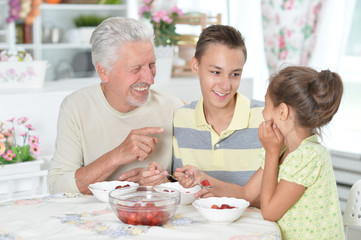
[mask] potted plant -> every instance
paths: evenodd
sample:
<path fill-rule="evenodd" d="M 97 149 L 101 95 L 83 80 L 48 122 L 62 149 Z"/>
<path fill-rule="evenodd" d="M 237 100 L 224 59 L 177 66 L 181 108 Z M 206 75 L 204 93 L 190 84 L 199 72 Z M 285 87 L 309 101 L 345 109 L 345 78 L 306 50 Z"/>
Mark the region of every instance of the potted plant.
<path fill-rule="evenodd" d="M 28 117 L 21 117 L 17 118 L 12 118 L 4 122 L 0 122 L 0 176 L 4 179 L 16 175 L 26 175 L 26 173 L 40 171 L 44 161 L 37 158 L 40 152 L 39 138 L 33 134 L 34 128 L 28 121 Z M 32 183 L 28 180 L 30 179 L 20 178 L 14 182 L 13 188 L 18 191 L 32 190 Z M 0 182 L 0 194 L 4 194 L 8 191 L 8 183 L 5 181 Z"/>
<path fill-rule="evenodd" d="M 139 13 L 142 18 L 148 20 L 153 27 L 154 31 L 155 38 L 154 42 L 155 46 L 155 53 L 157 57 L 157 63 L 156 61 L 157 70 L 157 74 L 156 78 L 160 80 L 170 80 L 173 60 L 174 48 L 177 44 L 179 35 L 176 31 L 176 21 L 182 14 L 182 12 L 176 5 L 169 9 L 156 8 L 154 4 L 157 0 L 143 0 L 144 5 L 139 9 Z"/>
<path fill-rule="evenodd" d="M 79 32 L 80 42 L 87 43 L 89 43 L 90 38 L 92 33 L 99 24 L 108 17 L 105 17 L 94 14 L 89 14 L 91 15 L 80 15 L 77 17 L 73 19 L 74 23 L 77 28 Z"/>

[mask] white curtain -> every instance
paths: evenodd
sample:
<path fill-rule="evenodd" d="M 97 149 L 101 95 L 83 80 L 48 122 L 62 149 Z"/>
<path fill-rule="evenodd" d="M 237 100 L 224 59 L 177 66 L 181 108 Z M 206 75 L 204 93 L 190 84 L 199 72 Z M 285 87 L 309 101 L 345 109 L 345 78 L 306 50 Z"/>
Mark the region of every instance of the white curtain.
<path fill-rule="evenodd" d="M 316 33 L 317 37 L 313 54 L 308 65 L 318 70 L 327 69 L 334 71 L 338 71 L 341 57 L 344 53 L 347 42 L 353 16 L 356 0 L 327 0 L 324 4 L 319 20 L 319 25 Z"/>
<path fill-rule="evenodd" d="M 269 73 L 267 68 L 266 59 L 264 48 L 263 38 L 262 21 L 261 0 L 252 1 L 244 0 L 228 0 L 229 8 L 229 24 L 240 31 L 245 39 L 245 42 L 247 50 L 247 60 L 242 74 L 242 78 L 251 78 L 253 81 L 253 98 L 260 100 L 264 100 L 267 87 L 267 82 L 269 77 Z"/>

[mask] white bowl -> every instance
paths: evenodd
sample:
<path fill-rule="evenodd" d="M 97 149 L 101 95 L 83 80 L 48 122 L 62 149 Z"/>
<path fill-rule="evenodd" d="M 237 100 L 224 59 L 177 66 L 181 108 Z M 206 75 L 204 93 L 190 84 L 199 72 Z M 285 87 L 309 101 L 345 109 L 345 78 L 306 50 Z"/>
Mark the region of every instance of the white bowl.
<path fill-rule="evenodd" d="M 244 211 L 250 204 L 249 202 L 243 199 L 232 198 L 224 197 L 212 197 L 208 198 L 204 198 L 193 201 L 193 206 L 208 220 L 213 222 L 217 222 L 230 223 L 236 220 L 242 215 Z M 216 205 L 220 207 L 223 204 L 227 204 L 230 206 L 236 207 L 231 209 L 213 209 L 211 205 Z"/>
<path fill-rule="evenodd" d="M 88 188 L 99 201 L 104 202 L 108 202 L 109 200 L 108 196 L 109 192 L 113 190 L 118 186 L 123 186 L 128 185 L 131 187 L 135 186 L 139 186 L 139 184 L 137 183 L 125 181 L 104 181 L 102 182 L 97 182 L 93 184 L 90 184 Z"/>
<path fill-rule="evenodd" d="M 167 182 L 169 183 L 165 183 L 158 185 L 158 186 L 176 189 L 177 190 L 181 193 L 181 197 L 180 204 L 183 205 L 191 204 L 196 198 L 194 196 L 195 193 L 201 190 L 202 189 L 198 186 L 197 186 L 190 188 L 185 188 L 181 186 L 178 182 Z"/>

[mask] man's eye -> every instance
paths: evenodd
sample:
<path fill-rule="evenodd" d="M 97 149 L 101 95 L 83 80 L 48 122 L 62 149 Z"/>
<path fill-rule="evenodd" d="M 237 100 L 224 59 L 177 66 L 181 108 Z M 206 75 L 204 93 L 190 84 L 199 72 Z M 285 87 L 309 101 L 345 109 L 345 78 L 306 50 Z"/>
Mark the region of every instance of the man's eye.
<path fill-rule="evenodd" d="M 238 73 L 232 73 L 232 76 L 237 77 L 241 74 Z"/>
<path fill-rule="evenodd" d="M 217 75 L 221 72 L 215 71 L 211 71 L 212 74 Z"/>

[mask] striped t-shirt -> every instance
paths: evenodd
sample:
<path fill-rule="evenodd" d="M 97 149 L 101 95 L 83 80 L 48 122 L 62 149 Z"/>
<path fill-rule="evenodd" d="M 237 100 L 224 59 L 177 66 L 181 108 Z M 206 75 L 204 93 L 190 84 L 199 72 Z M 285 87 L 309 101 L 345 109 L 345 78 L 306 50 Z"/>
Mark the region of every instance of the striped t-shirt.
<path fill-rule="evenodd" d="M 209 175 L 222 181 L 237 184 L 243 186 L 260 166 L 259 153 L 262 146 L 258 138 L 258 129 L 259 125 L 263 120 L 262 112 L 264 103 L 256 100 L 250 100 L 237 92 L 237 99 L 235 109 L 231 123 L 226 130 L 222 131 L 219 136 L 207 122 L 206 122 L 203 109 L 203 98 L 187 105 L 177 111 L 174 118 L 173 147 L 173 171 L 178 167 L 186 165 L 192 165 L 197 167 Z"/>

